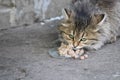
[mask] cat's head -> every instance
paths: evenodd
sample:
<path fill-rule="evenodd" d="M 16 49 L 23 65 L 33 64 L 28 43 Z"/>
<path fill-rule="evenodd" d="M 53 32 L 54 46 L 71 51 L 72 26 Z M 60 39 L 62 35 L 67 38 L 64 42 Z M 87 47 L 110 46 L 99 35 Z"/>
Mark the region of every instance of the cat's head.
<path fill-rule="evenodd" d="M 89 15 L 91 16 L 87 15 L 88 16 L 84 15 L 84 16 L 82 15 L 83 18 L 82 19 L 79 17 L 78 16 L 79 22 L 78 20 L 74 20 L 77 19 L 74 17 L 76 17 L 74 13 L 75 12 L 70 11 L 66 9 L 64 9 L 63 12 L 64 17 L 64 21 L 62 22 L 60 28 L 59 26 L 59 30 L 63 33 L 62 34 L 63 39 L 67 42 L 67 44 L 73 48 L 74 49 L 86 48 L 90 48 L 90 47 L 95 45 L 99 41 L 98 39 L 100 32 L 98 30 L 99 27 L 98 26 L 102 24 L 105 18 L 105 14 L 99 14 Z"/>

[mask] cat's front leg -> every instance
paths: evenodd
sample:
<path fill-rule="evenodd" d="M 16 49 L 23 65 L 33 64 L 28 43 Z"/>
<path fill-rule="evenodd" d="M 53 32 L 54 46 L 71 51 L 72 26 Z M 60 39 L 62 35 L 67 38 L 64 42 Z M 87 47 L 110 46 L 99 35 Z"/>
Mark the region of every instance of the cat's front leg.
<path fill-rule="evenodd" d="M 84 59 L 88 58 L 88 55 L 86 54 L 84 49 L 79 49 L 75 51 L 76 50 L 70 49 L 69 49 L 68 53 L 72 58 L 77 59 L 83 60 Z"/>
<path fill-rule="evenodd" d="M 71 57 L 77 59 L 75 58 L 79 58 L 79 55 L 77 54 L 76 53 L 71 47 L 70 45 L 66 45 L 63 43 L 61 43 L 61 45 L 58 49 L 58 51 L 61 57 L 62 56 L 67 57 Z"/>
<path fill-rule="evenodd" d="M 110 42 L 111 43 L 115 42 L 116 40 L 116 36 L 112 36 L 114 37 L 111 37 Z"/>
<path fill-rule="evenodd" d="M 88 58 L 88 56 L 89 55 L 85 54 L 85 50 L 83 49 L 77 49 L 76 51 L 69 46 L 70 45 L 66 45 L 63 43 L 61 43 L 61 45 L 58 49 L 58 51 L 60 55 L 61 56 L 68 57 L 66 58 L 71 57 L 75 59 L 79 59 L 78 58 L 82 60 Z"/>
<path fill-rule="evenodd" d="M 75 54 L 79 55 L 79 58 L 82 60 L 88 58 L 88 55 L 86 54 L 84 49 L 79 49 L 75 51 Z"/>
<path fill-rule="evenodd" d="M 67 53 L 69 53 L 69 49 L 68 45 L 66 45 L 63 43 L 61 43 L 61 45 L 58 49 L 58 51 L 61 57 L 62 56 L 66 57 L 70 57 L 72 56 Z"/>

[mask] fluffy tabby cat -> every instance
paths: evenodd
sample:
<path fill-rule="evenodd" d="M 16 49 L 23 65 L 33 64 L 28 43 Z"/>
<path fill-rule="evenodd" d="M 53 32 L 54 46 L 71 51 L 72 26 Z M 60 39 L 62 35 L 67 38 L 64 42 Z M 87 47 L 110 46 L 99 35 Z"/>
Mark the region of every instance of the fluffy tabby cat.
<path fill-rule="evenodd" d="M 100 48 L 106 43 L 110 43 L 116 41 L 116 37 L 119 35 L 118 32 L 120 29 L 120 1 L 114 0 L 72 0 L 71 4 L 69 9 L 63 9 L 64 20 L 59 27 L 59 29 L 61 33 L 62 41 L 61 45 L 58 49 L 59 53 L 61 56 L 78 58 L 79 57 L 82 59 L 87 58 L 87 55 L 83 54 L 85 53 L 85 50 L 96 50 Z"/>

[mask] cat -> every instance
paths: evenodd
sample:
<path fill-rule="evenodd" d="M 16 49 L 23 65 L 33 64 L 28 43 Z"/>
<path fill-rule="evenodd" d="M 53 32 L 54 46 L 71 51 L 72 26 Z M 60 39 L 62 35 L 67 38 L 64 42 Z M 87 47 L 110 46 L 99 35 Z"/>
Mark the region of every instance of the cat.
<path fill-rule="evenodd" d="M 88 57 L 85 53 L 86 51 L 93 50 L 97 50 L 101 48 L 101 47 L 107 43 L 111 43 L 116 41 L 117 36 L 119 36 L 118 32 L 120 29 L 120 9 L 120 1 L 114 0 L 72 0 L 69 8 L 64 8 L 62 12 L 63 12 L 64 19 L 60 26 L 59 27 L 60 35 L 62 39 L 61 45 L 58 49 L 60 56 L 77 58 L 84 59 Z"/>

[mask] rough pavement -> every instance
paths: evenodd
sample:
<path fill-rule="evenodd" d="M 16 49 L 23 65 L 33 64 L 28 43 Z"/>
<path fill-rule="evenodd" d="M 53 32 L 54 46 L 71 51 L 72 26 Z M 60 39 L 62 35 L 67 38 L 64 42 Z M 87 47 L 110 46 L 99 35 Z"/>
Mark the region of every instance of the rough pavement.
<path fill-rule="evenodd" d="M 44 26 L 43 26 L 38 23 L 26 27 L 24 26 L 16 28 L 6 29 L 0 30 L 0 80 L 120 80 L 120 39 L 118 39 L 115 43 L 109 44 L 108 44 L 101 49 L 97 51 L 93 51 L 89 53 L 89 58 L 85 60 L 64 59 L 60 59 L 52 58 L 48 55 L 48 50 L 53 47 L 52 43 L 56 38 L 57 40 L 57 31 L 55 26 L 57 26 L 52 23 L 45 24 Z"/>

